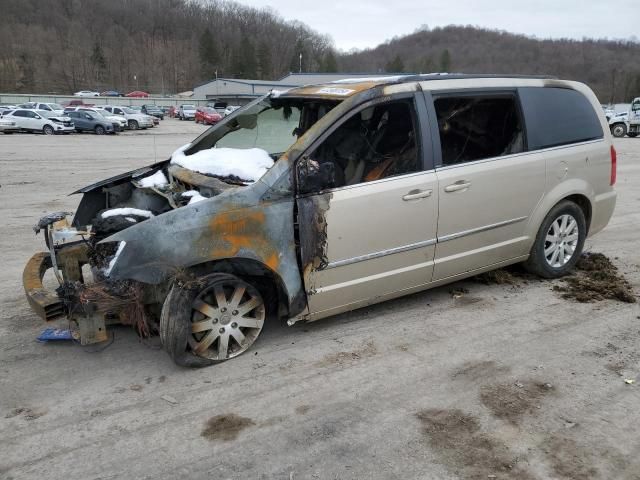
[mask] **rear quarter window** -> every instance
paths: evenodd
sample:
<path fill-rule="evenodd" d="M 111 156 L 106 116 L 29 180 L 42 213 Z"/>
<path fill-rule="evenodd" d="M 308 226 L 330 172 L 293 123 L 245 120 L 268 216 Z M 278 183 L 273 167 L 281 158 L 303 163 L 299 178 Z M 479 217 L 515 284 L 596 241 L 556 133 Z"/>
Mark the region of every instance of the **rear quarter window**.
<path fill-rule="evenodd" d="M 529 150 L 535 150 L 604 138 L 599 118 L 588 99 L 581 93 L 575 90 L 564 88 L 530 87 L 518 88 L 525 120 Z"/>

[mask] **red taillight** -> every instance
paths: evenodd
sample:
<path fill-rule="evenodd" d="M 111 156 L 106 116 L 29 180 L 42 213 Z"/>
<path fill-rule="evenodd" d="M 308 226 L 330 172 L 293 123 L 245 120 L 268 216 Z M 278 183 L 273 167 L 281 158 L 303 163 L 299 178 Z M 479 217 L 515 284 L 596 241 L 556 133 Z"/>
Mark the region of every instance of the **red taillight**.
<path fill-rule="evenodd" d="M 611 161 L 610 184 L 612 186 L 616 183 L 617 175 L 617 153 L 613 145 L 611 145 L 610 149 Z"/>

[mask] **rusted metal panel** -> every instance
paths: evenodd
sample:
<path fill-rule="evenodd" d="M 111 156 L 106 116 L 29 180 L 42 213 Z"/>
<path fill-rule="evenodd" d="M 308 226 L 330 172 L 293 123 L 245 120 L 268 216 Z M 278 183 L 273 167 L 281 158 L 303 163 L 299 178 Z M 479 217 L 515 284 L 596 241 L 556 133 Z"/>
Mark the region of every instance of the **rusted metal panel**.
<path fill-rule="evenodd" d="M 65 313 L 63 304 L 56 294 L 44 288 L 42 282 L 45 272 L 52 267 L 51 258 L 49 252 L 38 252 L 32 256 L 27 263 L 23 272 L 23 284 L 28 301 L 31 307 L 43 320 L 48 321 L 63 316 Z"/>

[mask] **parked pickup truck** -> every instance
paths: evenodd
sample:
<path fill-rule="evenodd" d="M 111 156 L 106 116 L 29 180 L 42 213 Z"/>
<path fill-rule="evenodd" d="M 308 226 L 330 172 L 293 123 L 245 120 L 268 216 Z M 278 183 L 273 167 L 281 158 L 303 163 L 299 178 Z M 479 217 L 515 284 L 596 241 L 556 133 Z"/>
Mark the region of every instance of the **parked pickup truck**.
<path fill-rule="evenodd" d="M 136 111 L 128 107 L 112 106 L 106 105 L 103 109 L 115 115 L 124 116 L 127 120 L 129 130 L 132 130 L 151 128 L 154 126 L 153 117 Z"/>

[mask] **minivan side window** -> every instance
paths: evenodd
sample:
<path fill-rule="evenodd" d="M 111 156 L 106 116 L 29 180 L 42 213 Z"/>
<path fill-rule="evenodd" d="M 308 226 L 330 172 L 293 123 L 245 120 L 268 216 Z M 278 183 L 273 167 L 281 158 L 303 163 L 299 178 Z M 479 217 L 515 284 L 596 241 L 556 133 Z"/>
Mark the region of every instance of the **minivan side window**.
<path fill-rule="evenodd" d="M 524 152 L 524 131 L 520 116 L 516 97 L 511 94 L 501 94 L 499 95 L 449 95 L 437 97 L 434 102 L 439 130 L 443 165 L 450 165 Z"/>
<path fill-rule="evenodd" d="M 298 178 L 300 190 L 306 193 L 368 182 L 419 171 L 422 169 L 419 151 L 419 142 L 416 136 L 417 128 L 417 117 L 413 100 L 398 100 L 371 106 L 355 113 L 328 136 L 315 151 L 299 164 Z"/>
<path fill-rule="evenodd" d="M 598 116 L 588 99 L 580 92 L 566 88 L 536 87 L 525 87 L 518 89 L 524 113 L 529 150 L 534 150 L 603 138 L 603 131 Z"/>

